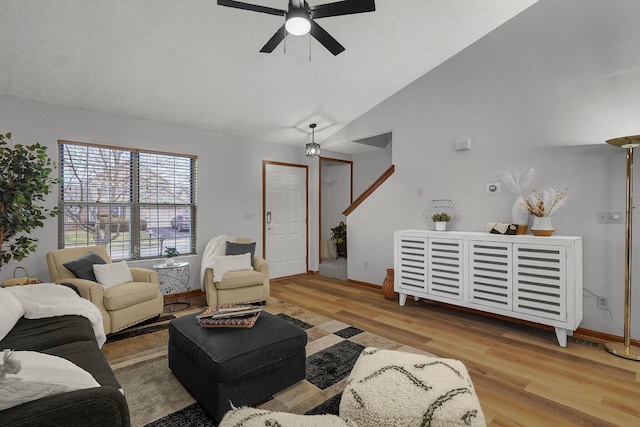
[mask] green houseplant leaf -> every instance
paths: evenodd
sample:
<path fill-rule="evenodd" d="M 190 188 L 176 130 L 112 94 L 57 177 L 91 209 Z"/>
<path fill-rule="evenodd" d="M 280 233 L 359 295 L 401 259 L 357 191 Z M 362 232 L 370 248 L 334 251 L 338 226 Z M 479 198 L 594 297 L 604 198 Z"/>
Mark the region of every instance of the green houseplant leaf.
<path fill-rule="evenodd" d="M 47 148 L 38 143 L 27 146 L 20 144 L 12 145 L 11 133 L 0 134 L 0 176 L 2 180 L 0 187 L 0 267 L 13 259 L 19 261 L 25 258 L 29 254 L 35 251 L 37 239 L 29 235 L 33 229 L 43 227 L 45 218 L 57 216 L 59 212 L 57 206 L 51 209 L 44 207 L 41 203 L 50 192 L 53 185 L 57 184 L 60 180 L 49 177 L 56 165 L 49 157 L 46 152 Z"/>

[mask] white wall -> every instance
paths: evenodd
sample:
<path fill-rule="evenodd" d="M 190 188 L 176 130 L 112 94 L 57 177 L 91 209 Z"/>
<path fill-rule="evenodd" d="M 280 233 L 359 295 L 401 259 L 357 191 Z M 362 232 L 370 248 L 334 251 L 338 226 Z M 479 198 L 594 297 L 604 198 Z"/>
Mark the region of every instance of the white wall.
<path fill-rule="evenodd" d="M 595 212 L 600 209 L 625 210 L 625 151 L 605 144 L 605 139 L 640 133 L 640 30 L 635 21 L 640 12 L 640 2 L 628 0 L 601 1 L 597 0 L 542 0 L 350 124 L 325 142 L 343 141 L 392 130 L 395 174 L 348 218 L 349 240 L 349 279 L 381 285 L 385 277 L 385 269 L 393 266 L 393 230 L 426 227 L 421 215 L 430 199 L 452 199 L 462 215 L 456 229 L 482 231 L 488 221 L 509 221 L 514 195 L 504 191 L 499 194 L 485 194 L 485 184 L 498 181 L 504 172 L 536 168 L 535 188 L 569 188 L 569 197 L 565 205 L 552 218 L 558 235 L 582 235 L 584 247 L 584 287 L 594 293 L 609 296 L 614 318 L 621 326 L 623 309 L 624 225 L 597 224 Z M 582 327 L 619 335 L 623 333 L 611 320 L 607 311 L 596 309 L 595 297 L 585 296 Z M 633 336 L 640 338 L 640 290 L 633 293 Z M 452 148 L 455 140 L 472 139 L 472 151 L 457 152 Z M 633 262 L 638 265 L 640 253 L 636 250 Z M 423 189 L 423 196 L 418 198 L 418 189 Z M 366 260 L 370 269 L 363 269 Z"/>
<path fill-rule="evenodd" d="M 262 160 L 268 160 L 306 165 L 310 160 L 305 156 L 304 145 L 296 147 L 252 141 L 229 135 L 118 117 L 0 96 L 0 133 L 12 132 L 14 144 L 30 144 L 38 142 L 48 147 L 48 154 L 54 159 L 58 160 L 57 143 L 59 139 L 198 155 L 198 173 L 197 256 L 180 257 L 181 261 L 191 261 L 191 288 L 199 289 L 200 265 L 201 255 L 208 241 L 216 235 L 225 234 L 248 237 L 257 242 L 257 253 L 262 253 Z M 49 280 L 45 257 L 46 252 L 57 249 L 57 219 L 48 219 L 44 228 L 35 230 L 34 234 L 39 240 L 37 251 L 20 262 L 13 261 L 1 268 L 0 281 L 12 276 L 14 268 L 18 265 L 25 266 L 31 276 L 39 277 L 43 281 Z M 317 230 L 315 240 L 310 242 L 310 259 L 317 258 Z M 130 262 L 139 267 L 150 267 L 159 260 Z M 57 203 L 58 189 L 46 202 L 51 207 Z M 310 179 L 310 191 L 317 187 L 317 179 Z M 317 218 L 317 214 L 310 210 L 310 219 Z M 250 214 L 251 220 L 244 220 L 245 214 Z"/>
<path fill-rule="evenodd" d="M 392 144 L 391 142 L 384 148 L 377 148 L 374 150 L 353 155 L 353 187 L 354 199 L 358 197 L 374 182 L 393 164 L 392 159 Z"/>
<path fill-rule="evenodd" d="M 342 221 L 346 221 L 345 216 L 341 213 L 351 205 L 351 186 L 350 182 L 351 178 L 351 164 L 340 162 L 334 162 L 322 160 L 322 175 L 321 189 L 322 201 L 322 239 L 329 239 L 331 235 L 330 229 L 336 226 Z"/>

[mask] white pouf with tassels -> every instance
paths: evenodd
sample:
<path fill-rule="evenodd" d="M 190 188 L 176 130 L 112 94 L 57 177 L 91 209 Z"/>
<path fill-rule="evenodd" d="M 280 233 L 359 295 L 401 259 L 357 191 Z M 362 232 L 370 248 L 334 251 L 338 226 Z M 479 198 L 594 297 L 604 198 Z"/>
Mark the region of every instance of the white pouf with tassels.
<path fill-rule="evenodd" d="M 362 427 L 395 426 L 429 426 L 433 427 L 476 426 L 486 426 L 486 422 L 471 380 L 463 363 L 456 360 L 375 348 L 366 348 L 359 357 L 348 379 L 340 404 L 340 416 Z"/>

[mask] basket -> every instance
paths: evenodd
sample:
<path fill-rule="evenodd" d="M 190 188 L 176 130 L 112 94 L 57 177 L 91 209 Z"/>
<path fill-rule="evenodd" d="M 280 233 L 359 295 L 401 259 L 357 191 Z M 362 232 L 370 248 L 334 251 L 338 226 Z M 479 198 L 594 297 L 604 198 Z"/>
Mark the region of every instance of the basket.
<path fill-rule="evenodd" d="M 3 286 L 12 286 L 21 285 L 36 284 L 41 283 L 39 279 L 35 277 L 29 277 L 27 270 L 23 267 L 19 266 L 14 269 L 14 270 L 12 279 L 7 279 L 3 281 Z M 18 270 L 24 270 L 24 277 L 16 277 Z"/>

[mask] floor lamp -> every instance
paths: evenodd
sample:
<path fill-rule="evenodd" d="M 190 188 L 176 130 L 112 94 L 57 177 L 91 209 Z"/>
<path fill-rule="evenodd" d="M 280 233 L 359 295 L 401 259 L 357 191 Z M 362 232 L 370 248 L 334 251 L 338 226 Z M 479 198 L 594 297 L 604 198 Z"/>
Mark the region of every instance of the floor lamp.
<path fill-rule="evenodd" d="M 632 246 L 632 228 L 633 206 L 633 148 L 640 146 L 640 135 L 635 135 L 607 140 L 607 144 L 627 149 L 626 184 L 626 224 L 625 253 L 625 268 L 624 279 L 625 283 L 624 306 L 624 342 L 610 342 L 605 344 L 605 349 L 612 354 L 628 359 L 640 361 L 640 347 L 630 345 L 631 335 L 630 331 L 631 325 L 631 276 L 632 268 L 631 264 Z"/>

